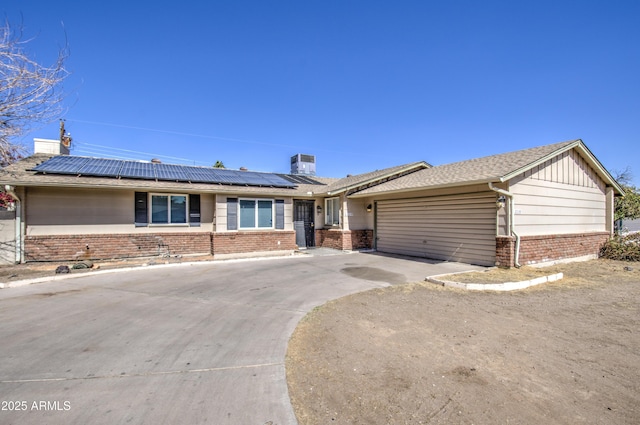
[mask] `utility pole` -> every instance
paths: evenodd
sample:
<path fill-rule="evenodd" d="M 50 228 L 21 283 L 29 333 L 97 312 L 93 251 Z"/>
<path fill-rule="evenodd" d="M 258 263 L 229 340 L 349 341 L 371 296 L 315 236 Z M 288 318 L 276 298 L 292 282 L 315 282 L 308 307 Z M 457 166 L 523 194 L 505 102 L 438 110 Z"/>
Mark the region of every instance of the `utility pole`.
<path fill-rule="evenodd" d="M 71 134 L 66 132 L 65 127 L 65 121 L 64 119 L 60 119 L 60 140 L 61 144 L 67 148 L 69 148 L 71 144 L 72 139 Z"/>

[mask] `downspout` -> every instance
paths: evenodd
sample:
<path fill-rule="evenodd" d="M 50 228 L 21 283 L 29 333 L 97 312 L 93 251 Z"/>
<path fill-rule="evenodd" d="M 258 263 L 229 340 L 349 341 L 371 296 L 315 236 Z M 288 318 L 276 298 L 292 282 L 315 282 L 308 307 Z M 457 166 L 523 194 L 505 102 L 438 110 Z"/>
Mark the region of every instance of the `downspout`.
<path fill-rule="evenodd" d="M 22 220 L 21 201 L 15 192 L 15 188 L 10 185 L 5 185 L 5 192 L 11 196 L 15 201 L 15 210 L 16 214 L 15 223 L 15 263 L 17 264 L 22 263 Z"/>
<path fill-rule="evenodd" d="M 520 237 L 515 230 L 514 220 L 515 210 L 514 199 L 513 194 L 507 191 L 493 186 L 492 182 L 489 182 L 488 185 L 491 190 L 505 196 L 509 198 L 509 230 L 511 235 L 515 236 L 516 239 L 514 263 L 515 267 L 520 268 L 521 266 L 519 263 L 520 241 Z"/>

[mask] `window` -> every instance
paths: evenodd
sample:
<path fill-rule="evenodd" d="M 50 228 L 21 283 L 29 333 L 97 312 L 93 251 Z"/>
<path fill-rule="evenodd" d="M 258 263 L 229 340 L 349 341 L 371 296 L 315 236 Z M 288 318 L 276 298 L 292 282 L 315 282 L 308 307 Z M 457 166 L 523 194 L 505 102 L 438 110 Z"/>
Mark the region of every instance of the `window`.
<path fill-rule="evenodd" d="M 340 197 L 330 198 L 325 200 L 325 225 L 340 225 Z"/>
<path fill-rule="evenodd" d="M 259 228 L 273 228 L 273 200 L 253 199 L 239 199 L 239 225 L 240 229 Z"/>
<path fill-rule="evenodd" d="M 275 229 L 285 229 L 284 210 L 285 201 L 282 199 L 275 199 L 275 207 L 273 209 L 274 201 L 270 200 L 243 199 L 239 201 L 238 198 L 233 198 L 229 197 L 227 200 L 227 230 L 238 230 L 238 223 L 242 229 L 267 228 L 273 228 L 272 224 L 273 210 L 275 209 Z M 241 212 L 238 212 L 239 207 Z"/>
<path fill-rule="evenodd" d="M 134 222 L 137 227 L 147 226 L 150 224 L 188 224 L 191 226 L 200 226 L 200 194 L 150 194 L 146 192 L 135 192 L 135 215 Z"/>
<path fill-rule="evenodd" d="M 151 194 L 151 224 L 186 224 L 188 211 L 187 208 L 187 195 L 161 195 Z"/>

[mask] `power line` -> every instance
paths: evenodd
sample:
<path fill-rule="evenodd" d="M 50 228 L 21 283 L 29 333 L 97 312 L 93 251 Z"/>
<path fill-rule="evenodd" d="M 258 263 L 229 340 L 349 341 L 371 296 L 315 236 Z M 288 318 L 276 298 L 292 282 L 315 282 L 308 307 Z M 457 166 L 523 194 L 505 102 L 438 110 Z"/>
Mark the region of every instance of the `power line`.
<path fill-rule="evenodd" d="M 153 153 L 113 147 L 83 142 L 81 142 L 79 146 L 89 146 L 89 149 L 80 149 L 78 150 L 87 152 L 91 151 L 91 153 L 115 155 L 109 151 L 114 151 L 140 155 L 145 155 L 146 158 L 158 157 L 171 159 L 185 162 L 194 163 L 198 162 L 199 163 L 204 164 L 204 162 L 198 161 L 191 159 Z"/>
<path fill-rule="evenodd" d="M 299 146 L 281 144 L 269 143 L 252 140 L 247 140 L 232 138 L 191 133 L 168 130 L 150 128 L 126 125 L 92 121 L 70 119 L 66 119 L 67 121 L 87 124 L 108 126 L 122 128 L 154 132 L 177 135 L 184 136 L 218 140 L 239 142 L 242 143 L 258 144 L 262 145 L 284 147 L 298 149 Z"/>
<path fill-rule="evenodd" d="M 191 133 L 170 130 L 158 129 L 110 123 L 105 122 L 71 119 L 67 118 L 66 121 L 86 124 L 106 126 L 129 129 L 184 136 L 191 137 L 214 140 L 228 141 L 242 143 L 288 148 L 293 149 L 297 151 L 300 150 L 300 146 L 264 142 L 253 140 L 249 140 L 216 136 Z M 384 155 L 375 154 L 373 150 L 368 150 L 357 152 L 342 151 L 319 148 L 314 148 L 313 151 L 318 151 L 331 153 L 356 155 L 374 157 L 387 157 Z"/>

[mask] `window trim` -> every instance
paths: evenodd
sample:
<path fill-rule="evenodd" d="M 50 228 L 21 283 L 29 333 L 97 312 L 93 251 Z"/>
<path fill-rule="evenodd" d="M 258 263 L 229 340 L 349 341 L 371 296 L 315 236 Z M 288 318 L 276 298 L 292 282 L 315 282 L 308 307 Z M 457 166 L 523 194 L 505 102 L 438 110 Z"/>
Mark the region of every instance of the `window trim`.
<path fill-rule="evenodd" d="M 276 213 L 275 208 L 276 203 L 274 198 L 244 198 L 238 197 L 237 210 L 237 230 L 275 230 Z M 241 226 L 241 218 L 242 214 L 241 205 L 242 201 L 253 201 L 255 209 L 254 218 L 254 227 L 245 227 Z M 259 227 L 259 215 L 258 202 L 260 201 L 267 201 L 271 203 L 271 225 L 268 227 Z"/>
<path fill-rule="evenodd" d="M 325 198 L 324 202 L 325 206 L 325 226 L 340 226 L 342 221 L 341 212 L 341 206 L 340 197 Z M 337 215 L 338 219 L 337 223 L 333 222 L 333 214 L 329 215 L 330 213 L 329 203 L 333 204 L 337 204 L 338 209 L 338 213 Z M 334 209 L 332 205 L 331 211 L 332 213 Z M 331 217 L 331 220 L 328 219 Z"/>
<path fill-rule="evenodd" d="M 152 192 L 148 192 L 148 227 L 186 227 L 190 226 L 190 215 L 189 194 L 185 193 L 172 193 Z M 153 196 L 167 196 L 167 217 L 168 221 L 165 223 L 153 223 Z M 180 196 L 185 198 L 185 223 L 171 223 L 171 197 Z"/>

